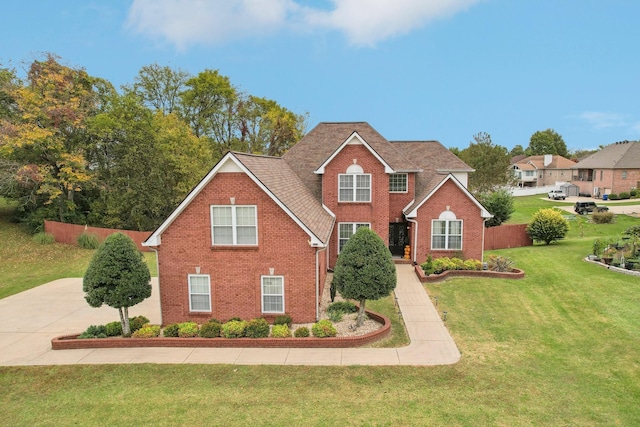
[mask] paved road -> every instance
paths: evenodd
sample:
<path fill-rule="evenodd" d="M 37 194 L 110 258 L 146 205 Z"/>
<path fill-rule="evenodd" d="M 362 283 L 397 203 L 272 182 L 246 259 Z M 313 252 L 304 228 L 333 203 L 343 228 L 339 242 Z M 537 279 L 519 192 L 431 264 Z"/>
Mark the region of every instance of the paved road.
<path fill-rule="evenodd" d="M 302 349 L 298 348 L 154 348 L 51 350 L 50 341 L 53 337 L 81 332 L 90 324 L 103 324 L 117 319 L 117 311 L 111 307 L 92 308 L 84 301 L 81 278 L 61 279 L 0 300 L 0 365 L 112 364 L 150 363 L 233 364 L 250 365 L 254 364 L 307 365 L 413 365 L 417 366 L 451 364 L 456 363 L 461 356 L 459 351 L 422 285 L 418 280 L 411 265 L 397 265 L 398 283 L 396 294 L 411 342 L 407 347 L 395 348 Z M 131 309 L 130 316 L 144 314 L 153 323 L 160 323 L 160 307 L 158 295 L 157 280 L 153 279 L 152 297 Z"/>

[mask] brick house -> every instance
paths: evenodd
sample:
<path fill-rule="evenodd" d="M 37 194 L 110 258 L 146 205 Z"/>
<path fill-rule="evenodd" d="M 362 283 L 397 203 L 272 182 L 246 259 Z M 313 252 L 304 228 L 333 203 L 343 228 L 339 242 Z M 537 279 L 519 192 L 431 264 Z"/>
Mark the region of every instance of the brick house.
<path fill-rule="evenodd" d="M 562 182 L 569 182 L 572 177 L 572 168 L 577 164 L 572 160 L 568 159 L 558 155 L 538 155 L 519 158 L 511 164 L 518 187 L 533 187 L 555 185 Z"/>
<path fill-rule="evenodd" d="M 272 319 L 279 314 L 288 312 L 296 322 L 312 322 L 318 318 L 318 307 L 328 269 L 333 268 L 341 248 L 359 226 L 371 227 L 386 242 L 394 256 L 401 257 L 408 245 L 411 249 L 411 261 L 421 263 L 430 254 L 435 257 L 462 253 L 467 258 L 483 259 L 484 220 L 492 215 L 466 190 L 468 174 L 474 171 L 437 141 L 389 142 L 365 122 L 350 123 L 320 123 L 281 158 L 228 152 L 213 168 L 164 222 L 143 244 L 157 250 L 163 324 L 189 320 L 202 322 L 214 317 L 224 321 L 231 317 Z"/>
<path fill-rule="evenodd" d="M 601 197 L 606 194 L 626 192 L 640 187 L 640 141 L 622 141 L 607 146 L 577 163 L 573 168 L 572 184 L 577 185 L 581 194 L 589 194 L 594 197 Z"/>

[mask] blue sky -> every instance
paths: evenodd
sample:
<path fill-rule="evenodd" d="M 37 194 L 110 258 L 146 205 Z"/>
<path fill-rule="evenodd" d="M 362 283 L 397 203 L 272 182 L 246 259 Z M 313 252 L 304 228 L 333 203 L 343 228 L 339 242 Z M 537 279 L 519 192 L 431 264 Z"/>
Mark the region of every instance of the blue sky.
<path fill-rule="evenodd" d="M 570 149 L 588 149 L 625 139 L 637 140 L 640 133 L 640 58 L 638 54 L 640 2 L 633 0 L 316 0 L 137 0 L 83 1 L 79 0 L 25 1 L 4 3 L 0 23 L 0 65 L 21 69 L 44 52 L 56 53 L 64 64 L 84 67 L 90 74 L 108 79 L 116 86 L 132 83 L 142 66 L 157 63 L 197 74 L 205 69 L 217 69 L 237 87 L 253 95 L 269 98 L 298 113 L 309 112 L 309 129 L 322 121 L 367 121 L 389 140 L 436 139 L 448 147 L 466 148 L 476 132 L 489 132 L 494 143 L 510 148 L 517 144 L 526 147 L 534 131 L 552 128 L 561 134 Z"/>

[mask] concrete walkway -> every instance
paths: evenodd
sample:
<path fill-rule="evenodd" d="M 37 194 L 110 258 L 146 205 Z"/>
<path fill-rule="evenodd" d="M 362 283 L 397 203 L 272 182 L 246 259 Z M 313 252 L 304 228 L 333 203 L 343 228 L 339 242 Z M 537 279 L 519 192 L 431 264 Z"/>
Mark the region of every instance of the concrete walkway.
<path fill-rule="evenodd" d="M 396 295 L 411 342 L 409 346 L 398 348 L 347 348 L 343 349 L 261 348 L 155 348 L 52 350 L 50 341 L 53 337 L 80 332 L 92 324 L 104 324 L 118 319 L 117 311 L 110 307 L 92 308 L 84 301 L 81 278 L 61 279 L 0 300 L 0 365 L 117 364 L 146 363 L 193 364 L 288 365 L 411 365 L 418 366 L 452 364 L 460 359 L 459 351 L 422 285 L 418 280 L 411 265 L 397 265 L 398 282 Z M 160 309 L 157 282 L 154 278 L 152 297 L 130 309 L 130 316 L 144 314 L 153 323 L 160 324 Z"/>

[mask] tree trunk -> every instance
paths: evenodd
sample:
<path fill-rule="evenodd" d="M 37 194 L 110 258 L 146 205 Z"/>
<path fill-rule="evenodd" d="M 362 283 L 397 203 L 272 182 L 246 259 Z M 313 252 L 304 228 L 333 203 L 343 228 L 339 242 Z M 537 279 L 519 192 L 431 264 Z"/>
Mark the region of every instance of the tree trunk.
<path fill-rule="evenodd" d="M 365 308 L 366 298 L 365 300 L 364 298 L 360 300 L 360 305 L 357 319 L 356 328 L 361 327 L 364 320 Z"/>
<path fill-rule="evenodd" d="M 128 312 L 128 307 L 120 307 L 118 309 L 120 317 L 123 332 L 123 336 L 127 337 L 131 335 L 129 319 Z"/>

